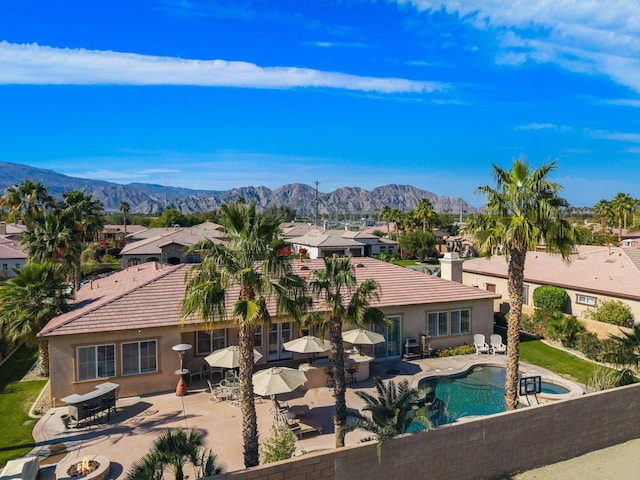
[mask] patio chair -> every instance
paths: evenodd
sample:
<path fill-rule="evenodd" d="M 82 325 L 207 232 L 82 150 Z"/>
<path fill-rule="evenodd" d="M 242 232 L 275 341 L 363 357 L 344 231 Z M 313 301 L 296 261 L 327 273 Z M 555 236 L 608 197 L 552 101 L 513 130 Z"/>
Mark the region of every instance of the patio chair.
<path fill-rule="evenodd" d="M 492 351 L 494 355 L 497 353 L 505 354 L 506 352 L 506 345 L 504 345 L 502 341 L 502 337 L 498 334 L 492 334 L 490 337 L 490 343 Z"/>
<path fill-rule="evenodd" d="M 476 354 L 487 354 L 490 352 L 490 348 L 488 344 L 487 344 L 485 340 L 485 336 L 482 334 L 475 334 L 474 337 L 474 345 L 476 350 Z"/>
<path fill-rule="evenodd" d="M 202 365 L 198 366 L 195 362 L 190 362 L 187 367 L 189 371 L 189 382 L 191 383 L 195 377 L 199 377 L 201 381 L 203 379 L 202 374 Z"/>
<path fill-rule="evenodd" d="M 210 380 L 207 380 L 211 395 L 210 400 L 212 402 L 220 402 L 228 398 L 226 389 L 222 387 L 218 384 L 217 385 L 213 385 Z"/>
<path fill-rule="evenodd" d="M 306 419 L 303 421 L 296 419 L 288 419 L 287 423 L 288 429 L 292 432 L 300 439 L 302 439 L 302 435 L 310 433 L 315 433 L 322 434 L 322 426 L 317 422 L 311 419 Z"/>

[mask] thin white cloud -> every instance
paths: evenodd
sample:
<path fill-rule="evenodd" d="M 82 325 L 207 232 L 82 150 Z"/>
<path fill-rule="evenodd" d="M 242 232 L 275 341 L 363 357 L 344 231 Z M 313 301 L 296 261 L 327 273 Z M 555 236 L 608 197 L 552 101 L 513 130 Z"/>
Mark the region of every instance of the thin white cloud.
<path fill-rule="evenodd" d="M 12 44 L 2 40 L 0 44 L 0 84 L 35 84 L 84 85 L 107 84 L 130 85 L 178 85 L 272 89 L 315 87 L 384 93 L 431 93 L 446 88 L 445 84 L 396 78 L 366 77 L 337 72 L 326 72 L 312 69 L 291 67 L 263 67 L 247 62 L 219 60 L 192 60 L 107 51 L 96 51 L 81 49 L 56 48 L 34 44 Z"/>
<path fill-rule="evenodd" d="M 618 141 L 636 143 L 640 143 L 640 133 L 618 132 L 602 130 L 589 130 L 588 132 L 592 137 L 601 139 Z"/>
<path fill-rule="evenodd" d="M 305 42 L 304 45 L 316 47 L 321 48 L 368 48 L 369 45 L 359 42 L 341 42 L 319 41 L 312 41 L 308 42 Z"/>
<path fill-rule="evenodd" d="M 628 106 L 636 108 L 640 108 L 640 100 L 636 99 L 612 99 L 604 102 L 612 105 L 627 106 Z"/>
<path fill-rule="evenodd" d="M 533 130 L 554 129 L 558 129 L 558 126 L 554 124 L 550 123 L 530 123 L 532 124 L 520 125 L 515 127 L 516 130 Z"/>
<path fill-rule="evenodd" d="M 570 71 L 595 75 L 605 75 L 620 84 L 640 93 L 640 4 L 635 0 L 609 2 L 602 0 L 509 0 L 484 0 L 480 3 L 466 0 L 395 0 L 400 4 L 412 4 L 421 12 L 442 12 L 458 15 L 461 20 L 483 30 L 494 30 L 500 43 L 500 49 L 496 54 L 496 62 L 500 64 L 519 65 L 529 61 L 540 63 L 553 63 Z"/>

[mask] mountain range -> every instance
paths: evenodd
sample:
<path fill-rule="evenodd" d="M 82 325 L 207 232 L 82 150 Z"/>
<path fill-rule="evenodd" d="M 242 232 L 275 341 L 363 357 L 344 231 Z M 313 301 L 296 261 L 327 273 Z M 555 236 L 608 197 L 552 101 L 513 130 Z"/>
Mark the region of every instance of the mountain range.
<path fill-rule="evenodd" d="M 49 170 L 8 162 L 0 162 L 0 191 L 29 179 L 42 182 L 53 196 L 59 197 L 64 191 L 80 189 L 102 201 L 107 212 L 117 212 L 122 201 L 128 202 L 132 213 L 158 214 L 166 207 L 174 208 L 184 213 L 193 213 L 218 209 L 221 205 L 242 197 L 246 202 L 255 201 L 260 210 L 272 206 L 288 206 L 297 210 L 300 215 L 313 215 L 316 203 L 316 191 L 314 187 L 298 183 L 285 185 L 274 190 L 261 186 L 245 186 L 224 191 L 198 190 L 152 184 L 133 183 L 124 185 L 98 180 L 86 179 L 68 176 Z M 458 197 L 440 196 L 413 186 L 391 184 L 377 187 L 369 191 L 358 187 L 343 187 L 327 193 L 318 192 L 318 211 L 322 214 L 361 214 L 378 212 L 386 205 L 404 211 L 412 210 L 422 198 L 429 198 L 438 213 L 459 214 L 461 209 L 465 213 L 475 212 L 474 208 Z"/>

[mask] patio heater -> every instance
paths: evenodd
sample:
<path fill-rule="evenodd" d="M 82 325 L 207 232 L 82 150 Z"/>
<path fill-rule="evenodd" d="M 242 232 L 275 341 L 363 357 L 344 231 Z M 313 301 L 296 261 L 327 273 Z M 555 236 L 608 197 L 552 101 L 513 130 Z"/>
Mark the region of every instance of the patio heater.
<path fill-rule="evenodd" d="M 184 368 L 183 361 L 185 352 L 191 349 L 193 345 L 187 344 L 177 344 L 172 347 L 172 350 L 176 351 L 180 358 L 180 369 L 175 371 L 175 374 L 179 376 L 179 379 L 176 388 L 176 396 L 182 396 L 186 395 L 187 391 L 187 385 L 185 381 L 185 377 L 189 372 L 189 370 Z"/>

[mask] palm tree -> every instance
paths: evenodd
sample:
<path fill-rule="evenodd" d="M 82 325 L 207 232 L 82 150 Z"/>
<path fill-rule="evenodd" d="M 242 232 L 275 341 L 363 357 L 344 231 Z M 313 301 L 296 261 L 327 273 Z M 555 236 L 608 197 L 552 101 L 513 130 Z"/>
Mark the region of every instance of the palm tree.
<path fill-rule="evenodd" d="M 613 218 L 613 212 L 612 207 L 610 202 L 604 199 L 602 199 L 594 205 L 593 209 L 593 213 L 599 217 L 602 233 L 605 234 L 607 233 L 608 220 Z"/>
<path fill-rule="evenodd" d="M 4 207 L 9 209 L 10 218 L 16 223 L 20 218 L 23 222 L 28 232 L 33 231 L 34 224 L 43 217 L 47 209 L 54 206 L 54 200 L 49 194 L 45 186 L 39 181 L 26 180 L 20 184 L 9 187 L 0 202 L 0 206 Z"/>
<path fill-rule="evenodd" d="M 438 216 L 431 201 L 425 197 L 420 200 L 415 208 L 413 212 L 415 217 L 422 222 L 422 229 L 424 233 L 427 229 L 431 229 L 436 223 Z"/>
<path fill-rule="evenodd" d="M 633 198 L 629 195 L 625 193 L 618 193 L 611 202 L 611 207 L 614 213 L 618 220 L 618 242 L 622 241 L 622 232 L 623 228 L 626 228 L 627 215 L 632 212 L 633 206 Z"/>
<path fill-rule="evenodd" d="M 395 240 L 398 241 L 400 234 L 400 227 L 401 229 L 400 221 L 404 213 L 400 210 L 396 208 L 393 208 L 391 214 L 391 218 L 393 221 L 395 225 L 395 233 L 396 237 Z"/>
<path fill-rule="evenodd" d="M 506 171 L 493 164 L 497 185 L 495 189 L 489 186 L 483 186 L 478 189 L 487 196 L 486 213 L 472 218 L 469 228 L 475 236 L 479 250 L 490 255 L 498 248 L 505 255 L 508 262 L 508 286 L 510 310 L 508 319 L 507 344 L 507 366 L 505 392 L 507 410 L 516 409 L 518 394 L 519 336 L 519 330 L 522 314 L 524 270 L 527 251 L 532 250 L 544 242 L 548 250 L 560 254 L 564 259 L 568 259 L 576 240 L 576 233 L 571 224 L 561 217 L 561 209 L 567 205 L 567 201 L 557 195 L 562 186 L 549 180 L 548 176 L 555 166 L 556 162 L 552 162 L 532 171 L 523 158 L 515 159 L 512 170 Z"/>
<path fill-rule="evenodd" d="M 235 202 L 221 207 L 226 231 L 226 245 L 217 245 L 207 241 L 192 246 L 190 250 L 200 254 L 202 262 L 193 266 L 186 275 L 187 286 L 182 308 L 182 319 L 196 314 L 212 330 L 216 321 L 230 321 L 236 324 L 239 330 L 239 356 L 240 400 L 243 423 L 244 462 L 246 467 L 256 466 L 259 461 L 257 423 L 252 382 L 254 333 L 257 326 L 271 323 L 271 315 L 266 305 L 271 298 L 275 299 L 277 315 L 298 317 L 300 311 L 309 305 L 310 300 L 305 294 L 305 284 L 301 278 L 293 274 L 290 261 L 287 257 L 278 255 L 285 243 L 277 238 L 281 219 L 256 214 L 255 202 L 249 205 Z M 225 304 L 226 293 L 235 287 L 241 292 L 227 313 Z"/>
<path fill-rule="evenodd" d="M 322 298 L 327 310 L 327 317 L 320 330 L 328 328 L 332 353 L 332 365 L 335 383 L 334 394 L 336 401 L 334 413 L 334 421 L 336 437 L 336 447 L 343 447 L 345 433 L 344 428 L 347 416 L 346 403 L 346 385 L 344 367 L 344 348 L 341 334 L 345 324 L 365 328 L 373 324 L 383 324 L 387 321 L 382 311 L 370 305 L 371 301 L 378 299 L 378 284 L 372 279 L 365 279 L 357 286 L 356 276 L 351 264 L 351 258 L 341 258 L 331 259 L 324 257 L 324 269 L 312 272 L 310 286 L 316 298 Z"/>
<path fill-rule="evenodd" d="M 132 466 L 127 475 L 126 480 L 162 480 L 165 468 L 173 471 L 176 480 L 185 480 L 184 469 L 187 464 L 193 465 L 202 477 L 221 473 L 221 467 L 216 464 L 217 458 L 211 451 L 203 449 L 204 437 L 200 431 L 192 429 L 186 432 L 179 428 L 174 431 L 166 429 L 161 436 L 156 439 L 150 452 Z"/>
<path fill-rule="evenodd" d="M 49 376 L 48 341 L 37 338 L 37 333 L 55 316 L 69 310 L 68 301 L 72 298 L 70 286 L 64 281 L 59 273 L 59 266 L 30 262 L 20 270 L 16 270 L 17 275 L 11 278 L 0 286 L 0 324 L 4 328 L 9 340 L 14 341 L 22 340 L 33 345 L 38 345 L 40 354 L 38 368 L 43 376 Z"/>
<path fill-rule="evenodd" d="M 348 414 L 354 420 L 344 427 L 346 432 L 362 429 L 372 433 L 377 441 L 378 458 L 381 459 L 381 450 L 383 442 L 398 435 L 410 432 L 413 425 L 417 424 L 423 429 L 431 425 L 423 409 L 414 409 L 420 393 L 418 389 L 411 388 L 408 381 L 404 380 L 397 384 L 392 379 L 386 384 L 377 376 L 374 380 L 377 397 L 364 391 L 356 391 L 357 395 L 366 402 L 362 410 L 370 412 L 370 416 L 366 416 L 356 410 Z M 362 442 L 371 440 L 373 438 L 364 438 Z"/>
<path fill-rule="evenodd" d="M 129 213 L 130 209 L 130 205 L 127 201 L 122 201 L 119 206 L 119 209 L 123 216 L 124 231 L 124 235 L 126 238 L 127 232 L 127 216 Z"/>
<path fill-rule="evenodd" d="M 21 243 L 28 251 L 30 260 L 42 263 L 47 262 L 61 265 L 64 272 L 70 275 L 73 271 L 73 234 L 62 218 L 59 210 L 50 210 L 45 214 L 43 219 L 35 224 L 32 232 L 26 232 L 23 236 Z"/>
<path fill-rule="evenodd" d="M 382 209 L 380 213 L 380 218 L 384 221 L 386 222 L 387 234 L 387 238 L 391 238 L 390 227 L 390 222 L 393 218 L 394 212 L 393 214 L 393 210 L 390 206 L 386 205 L 382 208 Z"/>
<path fill-rule="evenodd" d="M 103 205 L 100 200 L 94 200 L 91 194 L 86 194 L 79 190 L 75 190 L 63 193 L 63 200 L 59 206 L 60 210 L 61 218 L 71 232 L 72 236 L 72 240 L 69 245 L 70 254 L 73 258 L 73 283 L 75 290 L 79 289 L 82 281 L 81 262 L 81 256 L 85 242 L 89 242 L 93 241 L 104 226 Z"/>

